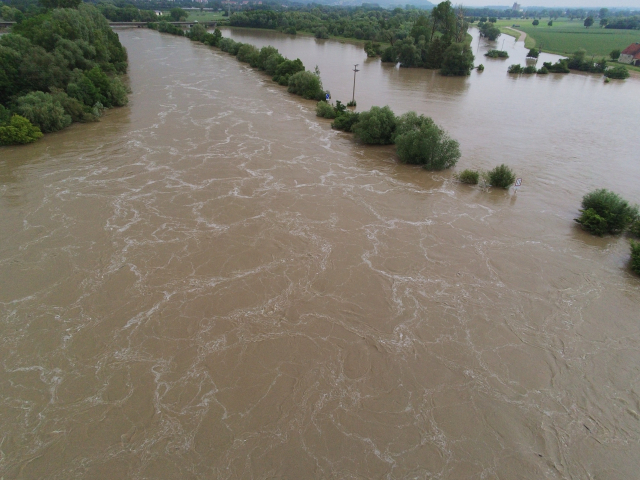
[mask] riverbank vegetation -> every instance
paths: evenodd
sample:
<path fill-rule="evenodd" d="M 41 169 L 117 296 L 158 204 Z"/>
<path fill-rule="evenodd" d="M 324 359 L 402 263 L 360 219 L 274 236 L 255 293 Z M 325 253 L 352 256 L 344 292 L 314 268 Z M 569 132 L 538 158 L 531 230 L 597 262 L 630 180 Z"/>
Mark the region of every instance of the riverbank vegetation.
<path fill-rule="evenodd" d="M 80 3 L 76 8 L 56 8 L 26 16 L 22 21 L 14 26 L 12 33 L 0 36 L 0 103 L 3 112 L 0 116 L 0 144 L 28 143 L 39 138 L 38 132 L 55 132 L 68 126 L 73 122 L 83 122 L 96 121 L 105 108 L 125 105 L 128 101 L 126 88 L 118 76 L 127 71 L 127 54 L 117 35 L 109 26 L 106 20 L 94 6 Z"/>
<path fill-rule="evenodd" d="M 632 240 L 630 243 L 631 251 L 631 268 L 636 274 L 640 275 L 640 242 L 636 242 Z"/>
<path fill-rule="evenodd" d="M 395 144 L 398 157 L 402 163 L 419 165 L 428 170 L 441 170 L 452 167 L 456 164 L 460 157 L 459 143 L 455 140 L 451 139 L 446 131 L 437 125 L 431 118 L 409 112 L 397 117 L 388 106 L 380 107 L 374 106 L 370 110 L 359 113 L 349 111 L 339 100 L 334 107 L 325 101 L 319 101 L 316 107 L 316 116 L 333 119 L 332 128 L 353 133 L 362 143 L 377 145 Z"/>
<path fill-rule="evenodd" d="M 321 39 L 333 37 L 352 38 L 366 41 L 363 48 L 369 57 L 382 56 L 383 62 L 400 63 L 401 67 L 440 69 L 444 75 L 468 75 L 473 67 L 473 57 L 467 38 L 468 24 L 461 8 L 454 8 L 448 0 L 439 4 L 429 12 L 412 9 L 401 9 L 387 10 L 379 7 L 365 6 L 356 8 L 315 6 L 311 8 L 298 8 L 285 11 L 267 10 L 256 10 L 233 13 L 229 20 L 231 26 L 271 29 L 286 33 L 297 32 L 308 32 Z"/>
<path fill-rule="evenodd" d="M 168 23 L 162 22 L 149 24 L 149 28 L 179 36 L 184 36 L 192 40 L 216 47 L 234 56 L 240 61 L 265 72 L 272 77 L 275 82 L 288 87 L 288 91 L 311 100 L 320 100 L 326 98 L 326 93 L 323 88 L 319 71 L 316 65 L 314 72 L 306 71 L 305 67 L 300 59 L 290 60 L 281 55 L 277 49 L 271 46 L 265 46 L 260 49 L 250 44 L 246 44 L 222 37 L 220 30 L 216 28 L 213 33 L 209 33 L 203 25 L 197 24 L 192 26 L 189 30 L 185 31 Z"/>

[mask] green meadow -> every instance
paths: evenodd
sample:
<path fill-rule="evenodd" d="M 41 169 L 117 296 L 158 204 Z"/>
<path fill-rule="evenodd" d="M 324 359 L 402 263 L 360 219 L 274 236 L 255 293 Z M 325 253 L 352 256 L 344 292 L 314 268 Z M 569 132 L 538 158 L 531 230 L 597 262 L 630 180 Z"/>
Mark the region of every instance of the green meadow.
<path fill-rule="evenodd" d="M 201 22 L 206 21 L 220 21 L 228 17 L 223 17 L 223 12 L 208 12 L 192 11 L 188 11 L 189 15 L 188 16 L 187 21 L 197 21 Z"/>
<path fill-rule="evenodd" d="M 500 20 L 496 24 L 504 34 L 508 32 L 504 27 L 509 27 L 514 24 L 521 25 L 516 28 L 528 34 L 524 44 L 529 48 L 540 47 L 546 52 L 564 55 L 569 55 L 582 47 L 587 51 L 587 55 L 608 56 L 611 51 L 615 49 L 623 50 L 632 43 L 640 41 L 640 30 L 630 30 L 606 29 L 598 27 L 597 22 L 591 27 L 585 28 L 582 20 L 575 19 L 572 21 L 562 18 L 553 21 L 553 26 L 548 26 L 548 18 L 541 19 L 538 26 L 532 25 L 532 19 L 522 19 Z M 511 36 L 515 36 L 514 32 L 510 32 Z"/>

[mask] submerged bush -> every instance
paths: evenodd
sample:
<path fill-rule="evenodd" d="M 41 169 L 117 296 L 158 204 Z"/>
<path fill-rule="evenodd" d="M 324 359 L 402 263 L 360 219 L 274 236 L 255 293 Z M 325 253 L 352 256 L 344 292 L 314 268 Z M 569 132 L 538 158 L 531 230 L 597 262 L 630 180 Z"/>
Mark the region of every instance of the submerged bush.
<path fill-rule="evenodd" d="M 593 234 L 601 236 L 607 233 L 615 234 L 623 232 L 627 227 L 638 218 L 638 206 L 633 207 L 625 200 L 616 193 L 603 189 L 599 189 L 585 195 L 582 200 L 582 206 L 580 218 L 574 220 L 578 223 L 581 224 L 583 228 Z"/>
<path fill-rule="evenodd" d="M 631 268 L 635 273 L 640 275 L 640 242 L 630 241 L 631 253 Z"/>
<path fill-rule="evenodd" d="M 256 60 L 256 64 L 251 66 L 257 67 L 262 70 L 268 70 L 266 65 L 269 58 L 274 55 L 279 55 L 278 51 L 275 47 L 269 46 L 265 46 L 260 49 L 259 55 Z M 280 56 L 283 62 L 284 57 Z M 277 67 L 277 63 L 274 68 L 274 72 L 275 74 L 275 67 Z M 273 75 L 273 73 L 267 72 L 271 75 Z"/>
<path fill-rule="evenodd" d="M 229 38 L 222 38 L 219 43 L 219 48 L 223 51 L 229 53 L 233 55 L 237 55 L 238 51 L 242 46 L 243 44 L 239 42 L 235 42 L 235 41 Z"/>
<path fill-rule="evenodd" d="M 537 70 L 535 66 L 533 65 L 529 65 L 531 66 L 526 66 L 522 71 L 522 73 L 527 74 L 533 74 L 537 72 Z"/>
<path fill-rule="evenodd" d="M 554 65 L 550 62 L 544 62 L 542 68 L 547 68 L 548 72 L 555 73 L 570 73 L 570 70 L 568 66 L 568 59 L 559 59 Z"/>
<path fill-rule="evenodd" d="M 454 166 L 460 157 L 459 143 L 452 138 L 430 118 L 422 115 L 418 116 L 415 112 L 409 112 L 398 118 L 394 139 L 400 160 L 404 163 L 420 165 L 429 170 L 440 170 Z"/>
<path fill-rule="evenodd" d="M 358 123 L 360 114 L 356 112 L 346 111 L 340 113 L 331 124 L 331 127 L 335 129 L 350 132 L 352 131 L 354 125 Z"/>
<path fill-rule="evenodd" d="M 273 79 L 281 85 L 288 85 L 290 77 L 296 73 L 300 72 L 305 70 L 304 65 L 300 59 L 293 60 L 285 59 L 277 65 Z"/>
<path fill-rule="evenodd" d="M 630 75 L 628 69 L 623 66 L 619 65 L 608 69 L 604 72 L 605 77 L 616 79 L 627 79 Z"/>
<path fill-rule="evenodd" d="M 509 58 L 508 52 L 500 50 L 493 49 L 488 51 L 485 55 L 491 58 Z"/>
<path fill-rule="evenodd" d="M 255 46 L 248 44 L 244 44 L 238 49 L 237 56 L 236 54 L 238 60 L 245 63 L 252 63 L 256 61 L 259 56 L 259 50 Z"/>
<path fill-rule="evenodd" d="M 326 95 L 322 87 L 322 83 L 319 76 L 311 72 L 305 71 L 300 71 L 290 76 L 288 84 L 288 92 L 302 96 L 307 99 L 318 100 L 324 99 Z"/>
<path fill-rule="evenodd" d="M 395 132 L 396 124 L 396 118 L 394 114 L 388 106 L 382 107 L 374 107 L 368 111 L 360 113 L 358 123 L 353 126 L 352 130 L 357 138 L 368 144 L 389 144 L 393 143 L 393 136 Z"/>
<path fill-rule="evenodd" d="M 516 178 L 515 173 L 507 166 L 502 164 L 487 172 L 487 179 L 490 185 L 495 187 L 507 189 L 515 182 Z"/>
<path fill-rule="evenodd" d="M 466 169 L 456 175 L 456 179 L 462 183 L 471 184 L 478 184 L 480 175 L 478 171 Z"/>
<path fill-rule="evenodd" d="M 444 52 L 440 73 L 445 76 L 461 76 L 470 75 L 471 70 L 473 67 L 474 57 L 468 44 L 452 43 Z"/>
<path fill-rule="evenodd" d="M 392 47 L 394 46 L 390 46 L 386 48 L 385 48 L 383 52 L 382 51 L 381 60 L 382 62 L 393 63 L 397 63 L 397 55 L 396 50 Z"/>
<path fill-rule="evenodd" d="M 273 53 L 265 60 L 264 65 L 264 69 L 267 74 L 273 76 L 275 75 L 278 65 L 285 61 L 285 57 L 278 53 Z"/>
<path fill-rule="evenodd" d="M 320 117 L 331 119 L 336 118 L 336 112 L 333 106 L 326 102 L 327 101 L 322 100 L 317 103 L 316 108 L 316 115 Z"/>
<path fill-rule="evenodd" d="M 519 64 L 514 64 L 508 67 L 508 73 L 513 74 L 519 74 L 523 72 L 523 69 L 521 65 Z"/>

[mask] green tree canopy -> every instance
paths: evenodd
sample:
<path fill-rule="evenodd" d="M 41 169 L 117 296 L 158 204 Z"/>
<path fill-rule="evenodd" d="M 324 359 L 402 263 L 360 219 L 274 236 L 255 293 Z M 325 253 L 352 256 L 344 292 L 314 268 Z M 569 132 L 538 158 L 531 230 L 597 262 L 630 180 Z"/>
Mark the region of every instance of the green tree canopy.
<path fill-rule="evenodd" d="M 474 57 L 468 44 L 454 43 L 447 48 L 444 53 L 444 58 L 442 63 L 441 74 L 447 76 L 462 76 L 469 75 L 473 67 Z"/>
<path fill-rule="evenodd" d="M 454 166 L 460 158 L 459 143 L 454 140 L 430 118 L 422 115 L 418 116 L 415 112 L 409 112 L 398 118 L 394 139 L 397 147 L 398 156 L 403 163 L 422 165 L 425 169 L 434 170 L 440 170 Z"/>
<path fill-rule="evenodd" d="M 38 127 L 33 125 L 29 120 L 19 115 L 13 115 L 8 123 L 0 123 L 0 145 L 24 144 L 34 142 L 43 136 L 43 135 Z"/>
<path fill-rule="evenodd" d="M 65 112 L 63 107 L 50 94 L 37 91 L 18 98 L 16 101 L 16 110 L 19 114 L 27 119 L 33 124 L 38 126 L 45 133 L 57 131 L 67 127 L 72 123 L 71 117 Z"/>
<path fill-rule="evenodd" d="M 388 106 L 382 107 L 378 107 L 374 106 L 368 111 L 360 113 L 357 124 L 352 127 L 355 136 L 365 143 L 370 144 L 392 144 L 396 126 L 396 118 L 394 114 Z"/>
<path fill-rule="evenodd" d="M 188 15 L 186 11 L 181 8 L 177 7 L 170 9 L 170 16 L 173 21 L 183 21 L 187 19 Z"/>

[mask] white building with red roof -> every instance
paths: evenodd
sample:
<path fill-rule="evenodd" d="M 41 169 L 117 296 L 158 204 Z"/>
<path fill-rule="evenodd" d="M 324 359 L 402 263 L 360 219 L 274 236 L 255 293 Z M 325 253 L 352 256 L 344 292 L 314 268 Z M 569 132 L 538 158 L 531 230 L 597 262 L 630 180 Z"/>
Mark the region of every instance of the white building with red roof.
<path fill-rule="evenodd" d="M 621 52 L 618 62 L 633 65 L 640 66 L 640 43 L 634 43 Z"/>

